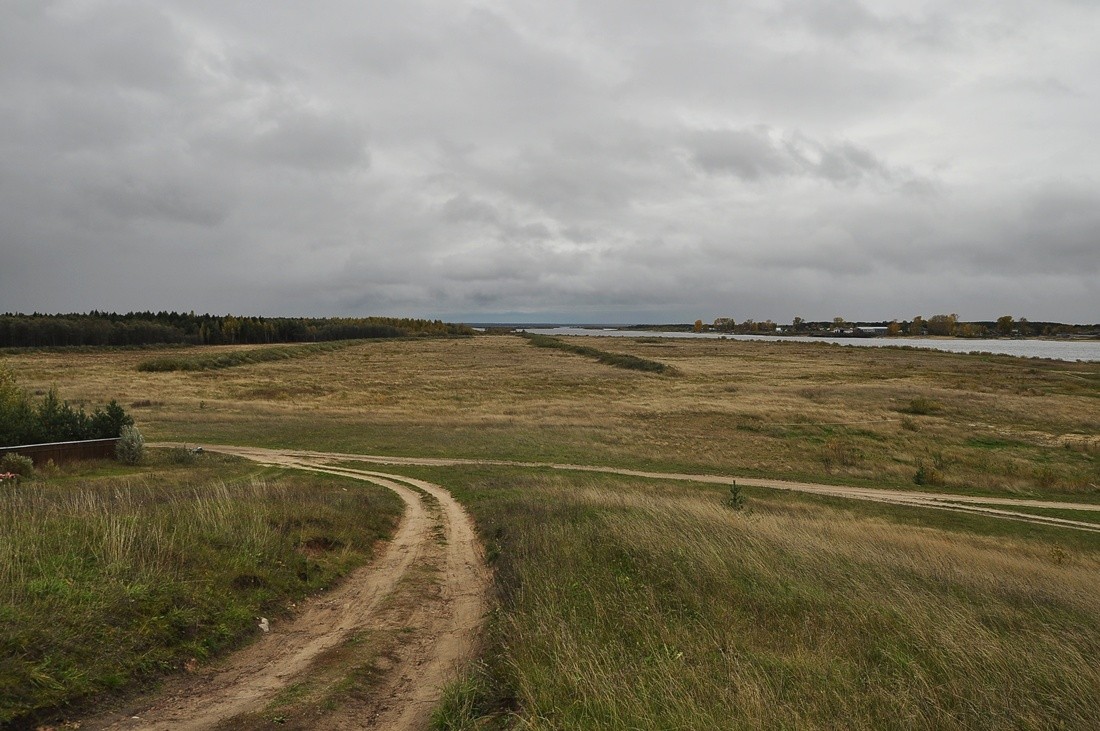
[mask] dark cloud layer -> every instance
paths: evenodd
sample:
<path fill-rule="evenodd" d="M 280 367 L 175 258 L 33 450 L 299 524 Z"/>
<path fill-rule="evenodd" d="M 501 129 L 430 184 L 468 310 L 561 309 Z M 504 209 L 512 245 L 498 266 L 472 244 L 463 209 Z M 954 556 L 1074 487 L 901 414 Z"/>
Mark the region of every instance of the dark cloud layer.
<path fill-rule="evenodd" d="M 605 0 L 561 3 L 416 1 L 231 4 L 210 1 L 56 0 L 5 3 L 0 16 L 0 310 L 172 309 L 280 314 L 394 314 L 473 319 L 686 320 L 718 316 L 891 318 L 950 311 L 978 319 L 1009 313 L 1034 319 L 1100 321 L 1100 148 L 1100 49 L 1093 38 L 1100 7 L 1080 2 L 962 4 L 938 0 L 813 0 L 736 3 Z"/>

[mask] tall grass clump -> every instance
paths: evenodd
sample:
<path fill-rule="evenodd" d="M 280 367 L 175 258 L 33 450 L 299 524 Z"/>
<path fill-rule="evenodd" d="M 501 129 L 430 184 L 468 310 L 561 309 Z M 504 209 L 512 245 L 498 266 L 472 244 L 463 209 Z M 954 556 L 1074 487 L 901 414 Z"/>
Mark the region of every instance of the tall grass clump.
<path fill-rule="evenodd" d="M 543 335 L 523 332 L 519 334 L 535 347 L 557 349 L 594 359 L 601 363 L 616 367 L 647 372 L 667 374 L 674 371 L 671 367 L 663 363 L 627 354 L 615 353 L 604 351 L 595 348 L 565 342 L 555 338 Z"/>
<path fill-rule="evenodd" d="M 132 687 L 195 658 L 201 661 L 254 635 L 257 616 L 281 617 L 290 601 L 328 586 L 334 579 L 370 557 L 372 545 L 391 532 L 401 508 L 398 500 L 384 490 L 322 478 L 287 475 L 258 479 L 219 480 L 210 470 L 176 468 L 148 477 L 25 482 L 18 490 L 0 491 L 0 727 L 30 725 L 103 692 Z"/>
<path fill-rule="evenodd" d="M 728 509 L 723 491 L 587 477 L 510 474 L 507 479 L 471 473 L 451 482 L 471 507 L 493 555 L 499 597 L 484 667 L 451 691 L 436 728 L 483 728 L 506 722 L 525 729 L 608 729 L 939 728 L 943 729 L 1090 728 L 1100 716 L 1097 615 L 1100 611 L 1099 554 L 1063 551 L 1068 558 L 1056 561 L 1044 542 L 982 537 L 905 525 L 787 497 L 755 493 L 751 514 Z"/>

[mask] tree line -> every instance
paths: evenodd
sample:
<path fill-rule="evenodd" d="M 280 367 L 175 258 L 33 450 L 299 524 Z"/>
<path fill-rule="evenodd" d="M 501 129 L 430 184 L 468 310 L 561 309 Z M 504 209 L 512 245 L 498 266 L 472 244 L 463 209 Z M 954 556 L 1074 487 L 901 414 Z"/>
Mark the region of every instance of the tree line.
<path fill-rule="evenodd" d="M 310 318 L 262 317 L 166 312 L 132 312 L 124 314 L 94 311 L 87 313 L 53 314 L 35 314 L 7 313 L 0 316 L 0 347 L 115 346 L 166 344 L 257 344 L 328 341 L 350 339 L 458 335 L 473 334 L 468 326 L 435 320 L 375 317 L 355 318 Z"/>

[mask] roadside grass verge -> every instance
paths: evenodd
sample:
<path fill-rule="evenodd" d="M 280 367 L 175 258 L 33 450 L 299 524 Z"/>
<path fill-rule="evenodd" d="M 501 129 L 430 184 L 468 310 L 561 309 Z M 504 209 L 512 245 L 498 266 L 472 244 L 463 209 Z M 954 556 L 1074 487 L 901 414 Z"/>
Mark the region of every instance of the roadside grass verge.
<path fill-rule="evenodd" d="M 523 332 L 519 334 L 535 347 L 556 349 L 591 358 L 603 364 L 625 369 L 664 374 L 674 374 L 674 369 L 664 363 L 628 354 L 614 353 L 590 347 L 565 342 L 556 338 L 544 335 Z"/>
<path fill-rule="evenodd" d="M 67 469 L 54 479 L 25 482 L 15 488 L 0 490 L 0 726 L 27 727 L 79 708 L 85 702 L 110 692 L 134 690 L 162 674 L 177 671 L 192 659 L 201 662 L 258 634 L 257 619 L 286 617 L 292 602 L 325 588 L 350 569 L 370 559 L 375 542 L 391 535 L 401 511 L 401 502 L 388 491 L 351 480 L 268 470 L 215 455 L 202 455 L 192 466 L 175 466 L 165 457 L 149 468 L 98 475 Z"/>
<path fill-rule="evenodd" d="M 1097 615 L 1100 610 L 1100 540 L 1080 549 L 1053 549 L 1049 541 L 915 526 L 798 497 L 749 490 L 748 507 L 738 512 L 725 506 L 726 489 L 540 471 L 461 468 L 434 472 L 473 512 L 495 571 L 498 604 L 491 620 L 483 663 L 451 689 L 435 720 L 439 729 L 902 728 L 985 729 L 1018 728 L 1089 728 L 1100 715 Z"/>
<path fill-rule="evenodd" d="M 137 364 L 137 370 L 143 372 L 161 372 L 214 370 L 246 365 L 307 357 L 318 354 L 338 350 L 365 342 L 361 340 L 353 340 L 299 345 L 256 348 L 188 356 L 163 356 L 142 361 Z"/>

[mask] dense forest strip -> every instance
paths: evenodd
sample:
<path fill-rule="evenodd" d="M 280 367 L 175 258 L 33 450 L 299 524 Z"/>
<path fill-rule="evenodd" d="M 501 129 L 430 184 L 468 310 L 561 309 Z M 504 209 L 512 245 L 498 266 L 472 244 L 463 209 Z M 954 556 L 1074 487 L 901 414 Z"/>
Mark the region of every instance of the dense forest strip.
<path fill-rule="evenodd" d="M 675 372 L 673 368 L 663 363 L 627 354 L 612 353 L 587 346 L 571 344 L 552 337 L 524 332 L 519 334 L 528 340 L 530 344 L 536 347 L 556 349 L 592 358 L 604 364 L 627 369 L 666 374 L 671 374 Z"/>
<path fill-rule="evenodd" d="M 150 372 L 194 371 L 214 370 L 246 365 L 292 359 L 338 350 L 351 345 L 361 344 L 363 340 L 344 341 L 291 346 L 282 346 L 187 356 L 163 356 L 142 361 L 137 366 L 137 371 Z"/>
<path fill-rule="evenodd" d="M 473 335 L 473 330 L 467 326 L 435 320 L 377 317 L 355 318 L 315 318 L 253 317 L 167 312 L 133 312 L 122 314 L 93 311 L 85 314 L 26 314 L 10 313 L 0 315 L 0 347 L 118 346 L 158 344 L 265 344 L 424 336 Z"/>

